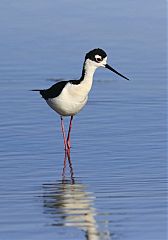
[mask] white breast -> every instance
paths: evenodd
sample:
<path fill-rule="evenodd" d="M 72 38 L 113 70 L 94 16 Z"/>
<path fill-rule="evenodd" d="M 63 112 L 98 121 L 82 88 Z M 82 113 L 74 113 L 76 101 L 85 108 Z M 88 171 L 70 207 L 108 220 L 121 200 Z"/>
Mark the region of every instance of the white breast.
<path fill-rule="evenodd" d="M 58 97 L 46 100 L 47 104 L 55 111 L 59 114 L 63 116 L 72 116 L 78 113 L 85 105 L 87 101 L 88 97 L 87 93 L 84 90 L 83 92 L 79 83 L 79 85 L 75 85 L 68 83 L 62 91 L 60 95 Z"/>

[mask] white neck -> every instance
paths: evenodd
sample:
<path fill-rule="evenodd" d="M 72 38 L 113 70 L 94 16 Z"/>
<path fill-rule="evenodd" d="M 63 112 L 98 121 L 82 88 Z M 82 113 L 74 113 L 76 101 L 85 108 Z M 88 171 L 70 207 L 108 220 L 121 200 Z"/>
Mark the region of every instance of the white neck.
<path fill-rule="evenodd" d="M 94 73 L 97 68 L 90 59 L 87 59 L 84 64 L 83 71 L 81 79 L 82 81 L 81 80 L 81 85 L 85 86 L 85 87 L 87 90 L 89 92 L 92 86 L 93 81 L 93 77 Z"/>

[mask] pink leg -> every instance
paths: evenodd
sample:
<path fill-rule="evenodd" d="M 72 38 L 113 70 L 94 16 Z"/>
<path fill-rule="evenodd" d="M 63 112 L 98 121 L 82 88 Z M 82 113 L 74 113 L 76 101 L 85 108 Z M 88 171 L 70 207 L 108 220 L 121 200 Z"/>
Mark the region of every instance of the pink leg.
<path fill-rule="evenodd" d="M 67 154 L 65 149 L 64 162 L 64 164 L 62 174 L 62 180 L 64 181 L 65 180 L 65 176 L 66 164 L 66 159 L 67 155 L 65 154 Z"/>
<path fill-rule="evenodd" d="M 64 125 L 63 117 L 61 115 L 61 128 L 63 136 L 64 144 L 65 151 L 64 162 L 63 170 L 62 174 L 63 178 L 65 176 L 66 164 L 66 154 L 67 150 L 66 137 Z"/>
<path fill-rule="evenodd" d="M 67 146 L 66 137 L 64 125 L 63 117 L 61 115 L 61 128 L 63 136 L 64 143 L 65 151 L 66 151 Z"/>
<path fill-rule="evenodd" d="M 71 116 L 69 126 L 68 134 L 67 141 L 66 140 L 67 144 L 68 152 L 70 153 L 71 144 L 70 143 L 70 136 L 72 125 L 73 116 Z"/>
<path fill-rule="evenodd" d="M 65 177 L 66 163 L 66 158 L 68 158 L 69 166 L 70 167 L 71 179 L 72 183 L 74 183 L 73 171 L 72 164 L 70 156 L 70 136 L 72 125 L 73 116 L 71 116 L 69 125 L 68 136 L 66 140 L 66 135 L 64 125 L 63 117 L 61 115 L 61 128 L 63 136 L 64 144 L 65 152 L 64 161 L 64 165 L 62 175 L 64 181 Z"/>

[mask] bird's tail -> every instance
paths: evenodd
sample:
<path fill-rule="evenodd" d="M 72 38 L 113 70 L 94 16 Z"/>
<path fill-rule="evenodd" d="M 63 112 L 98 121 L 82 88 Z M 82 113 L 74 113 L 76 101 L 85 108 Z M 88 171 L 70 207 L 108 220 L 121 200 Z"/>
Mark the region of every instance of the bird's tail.
<path fill-rule="evenodd" d="M 38 89 L 33 89 L 29 91 L 39 91 L 40 92 L 42 90 Z"/>
<path fill-rule="evenodd" d="M 32 91 L 39 92 L 41 96 L 45 99 L 46 99 L 45 96 L 45 90 L 39 89 L 33 89 L 29 91 Z"/>

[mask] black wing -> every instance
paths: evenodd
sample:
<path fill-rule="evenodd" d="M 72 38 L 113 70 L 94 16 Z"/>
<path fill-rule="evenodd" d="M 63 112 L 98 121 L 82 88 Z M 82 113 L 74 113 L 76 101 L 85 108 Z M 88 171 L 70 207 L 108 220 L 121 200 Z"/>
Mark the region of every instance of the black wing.
<path fill-rule="evenodd" d="M 59 82 L 55 84 L 48 89 L 44 90 L 40 90 L 40 93 L 45 100 L 48 100 L 50 98 L 54 98 L 59 96 L 65 86 L 68 82 L 69 81 L 62 81 L 60 82 Z"/>

